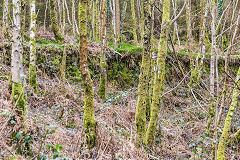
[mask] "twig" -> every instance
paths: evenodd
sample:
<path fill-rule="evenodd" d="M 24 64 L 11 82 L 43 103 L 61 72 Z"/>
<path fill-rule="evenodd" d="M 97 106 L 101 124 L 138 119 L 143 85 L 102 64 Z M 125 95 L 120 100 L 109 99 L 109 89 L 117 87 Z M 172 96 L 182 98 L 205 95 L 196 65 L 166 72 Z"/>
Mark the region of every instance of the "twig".
<path fill-rule="evenodd" d="M 238 89 L 239 91 L 240 89 L 240 88 L 233 78 L 226 72 L 224 71 L 225 74 L 231 78 L 231 79 L 234 83 Z M 238 78 L 238 77 L 237 76 L 237 78 Z M 238 79 L 238 81 L 239 81 L 239 80 Z"/>
<path fill-rule="evenodd" d="M 181 86 L 179 85 L 183 83 L 183 82 L 191 71 L 191 69 L 184 77 L 177 86 L 173 88 L 167 92 L 160 96 L 162 97 L 167 94 L 178 88 L 178 86 Z"/>
<path fill-rule="evenodd" d="M 182 8 L 179 13 L 171 22 L 172 23 L 174 23 L 180 16 L 184 10 L 185 7 L 187 3 L 187 0 L 185 0 L 185 2 Z"/>
<path fill-rule="evenodd" d="M 191 91 L 191 92 L 194 98 L 202 109 L 207 113 L 208 113 L 202 106 L 198 100 L 193 92 L 192 88 Z"/>

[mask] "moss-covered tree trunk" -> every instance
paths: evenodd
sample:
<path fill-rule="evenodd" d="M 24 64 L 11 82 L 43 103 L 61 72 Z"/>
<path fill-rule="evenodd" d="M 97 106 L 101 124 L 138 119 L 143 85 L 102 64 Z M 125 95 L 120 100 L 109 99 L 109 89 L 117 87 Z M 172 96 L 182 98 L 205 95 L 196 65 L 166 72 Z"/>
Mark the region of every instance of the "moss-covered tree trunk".
<path fill-rule="evenodd" d="M 95 40 L 100 40 L 100 33 L 99 30 L 100 32 L 99 26 L 100 18 L 99 11 L 99 7 L 100 3 L 99 5 L 99 0 L 95 0 L 94 3 L 95 1 L 94 10 L 94 16 L 95 22 L 94 26 L 95 34 Z"/>
<path fill-rule="evenodd" d="M 180 46 L 181 45 L 180 42 L 178 30 L 178 25 L 176 20 L 174 23 L 173 39 L 173 43 L 176 44 L 176 42 L 174 41 L 178 40 L 178 45 Z M 179 1 L 175 0 L 172 0 L 173 12 L 174 17 L 176 16 L 177 6 L 177 2 Z"/>
<path fill-rule="evenodd" d="M 236 107 L 238 103 L 238 100 L 240 92 L 239 89 L 240 83 L 239 78 L 240 80 L 240 66 L 236 77 L 235 84 L 237 84 L 234 89 L 233 92 L 232 97 L 232 101 L 227 115 L 225 121 L 224 126 L 221 137 L 220 138 L 218 146 L 217 155 L 217 160 L 225 160 L 225 156 L 226 144 L 228 143 L 229 137 L 229 133 L 231 129 L 232 118 L 233 118 Z"/>
<path fill-rule="evenodd" d="M 233 33 L 232 38 L 230 42 L 230 46 L 228 47 L 227 52 L 225 58 L 225 73 L 230 73 L 229 72 L 229 61 L 232 50 L 232 48 L 235 42 L 237 34 L 238 34 L 239 28 L 240 13 L 240 9 L 238 12 L 237 20 L 236 21 L 236 25 Z M 219 115 L 218 122 L 218 124 L 221 119 L 222 114 L 225 102 L 225 100 L 227 89 L 226 91 L 228 82 L 227 80 L 228 76 L 229 75 L 225 74 L 224 77 L 224 84 L 222 94 L 222 101 L 221 103 Z"/>
<path fill-rule="evenodd" d="M 17 109 L 19 110 L 18 112 L 22 119 L 23 120 L 25 120 L 26 110 L 26 100 L 23 91 L 23 85 L 21 79 L 20 70 L 22 61 L 21 60 L 22 49 L 21 44 L 21 28 L 20 9 L 21 4 L 20 0 L 13 0 L 13 6 L 14 4 L 13 11 L 13 28 L 12 47 L 11 67 L 12 79 L 12 94 L 14 102 L 17 102 Z"/>
<path fill-rule="evenodd" d="M 200 52 L 198 60 L 199 59 L 200 59 L 200 63 L 196 66 L 195 67 L 196 73 L 197 71 L 196 75 L 197 73 L 197 78 L 196 85 L 198 85 L 200 83 L 202 71 L 204 58 L 206 50 L 205 43 L 206 22 L 206 18 L 208 13 L 208 2 L 207 4 L 206 0 L 202 0 L 201 3 L 201 9 L 200 26 L 200 33 L 199 40 Z"/>
<path fill-rule="evenodd" d="M 51 23 L 53 32 L 56 40 L 62 42 L 64 41 L 64 36 L 62 34 L 58 25 L 58 22 L 56 12 L 56 7 L 55 0 L 50 0 L 50 5 L 49 9 L 50 7 L 50 11 Z"/>
<path fill-rule="evenodd" d="M 75 27 L 76 29 L 75 22 L 75 0 L 72 0 L 72 29 L 74 37 L 76 34 L 76 30 Z"/>
<path fill-rule="evenodd" d="M 36 64 L 36 42 L 35 38 L 36 26 L 36 11 L 35 13 L 36 0 L 30 0 L 30 55 L 29 72 L 29 83 L 36 93 L 37 91 L 37 86 L 38 88 L 37 81 Z"/>
<path fill-rule="evenodd" d="M 22 41 L 24 41 L 25 27 L 27 26 L 25 25 L 26 19 L 27 6 L 27 2 L 29 1 L 25 0 L 21 0 L 21 33 Z"/>
<path fill-rule="evenodd" d="M 117 43 L 117 33 L 116 28 L 117 30 L 116 25 L 117 25 L 116 22 L 116 5 L 115 0 L 113 0 L 112 3 L 112 9 L 113 7 L 112 16 L 113 29 L 114 33 L 114 40 L 115 46 Z"/>
<path fill-rule="evenodd" d="M 161 96 L 164 92 L 165 78 L 165 67 L 165 62 L 167 51 L 167 44 L 169 29 L 170 9 L 170 0 L 164 0 L 163 5 L 163 13 L 162 17 L 161 30 L 159 46 L 158 53 L 157 62 L 156 73 L 154 83 L 153 93 L 151 110 L 150 121 L 148 126 L 146 138 L 146 143 L 151 146 L 154 142 L 155 138 L 155 131 L 156 131 L 158 115 L 161 104 L 162 99 Z"/>
<path fill-rule="evenodd" d="M 137 34 L 137 24 L 135 12 L 135 4 L 134 0 L 131 0 L 131 11 L 132 19 L 133 23 L 132 21 L 133 27 L 133 43 L 136 45 L 138 43 Z"/>
<path fill-rule="evenodd" d="M 100 81 L 98 95 L 99 93 L 100 98 L 105 99 L 106 97 L 106 92 L 107 76 L 106 72 L 107 64 L 105 58 L 105 50 L 106 44 L 105 40 L 106 32 L 105 28 L 106 26 L 106 0 L 102 0 L 101 17 L 101 26 L 100 35 L 101 45 L 100 62 L 100 66 L 101 70 Z"/>
<path fill-rule="evenodd" d="M 120 31 L 120 4 L 119 0 L 115 0 L 116 4 L 115 7 L 117 8 L 115 9 L 116 13 L 115 16 L 116 14 L 116 35 L 117 41 L 119 41 Z"/>
<path fill-rule="evenodd" d="M 210 135 L 210 126 L 215 115 L 214 111 L 215 105 L 214 99 L 215 95 L 215 63 L 216 55 L 215 57 L 216 47 L 216 32 L 215 28 L 216 22 L 216 6 L 214 1 L 212 1 L 211 6 L 211 14 L 212 18 L 211 27 L 211 40 L 212 38 L 211 47 L 211 52 L 210 69 L 210 95 L 211 93 L 209 100 L 209 109 L 208 107 L 209 113 L 207 127 L 207 131 L 206 129 L 207 135 L 211 136 Z"/>
<path fill-rule="evenodd" d="M 93 86 L 88 67 L 87 62 L 87 50 L 88 52 L 87 45 L 87 12 L 88 0 L 80 0 L 79 7 L 79 19 L 80 39 L 80 68 L 84 90 L 85 99 L 84 108 L 84 116 L 83 118 L 85 130 L 87 144 L 89 148 L 91 148 L 95 146 L 96 133 L 95 132 L 95 125 L 96 123 L 94 113 L 94 104 L 93 99 L 94 97 Z"/>
<path fill-rule="evenodd" d="M 66 56 L 67 52 L 67 46 L 65 42 L 64 41 L 64 46 L 62 59 L 61 70 L 60 69 L 61 75 L 61 80 L 64 81 L 65 79 L 66 64 L 66 60 L 67 54 Z M 65 37 L 65 33 L 66 19 L 66 9 L 64 3 L 65 0 L 63 0 L 62 9 L 62 13 L 63 17 L 62 15 L 63 27 L 63 32 L 62 32 Z"/>
<path fill-rule="evenodd" d="M 150 63 L 151 37 L 152 36 L 151 31 L 152 26 L 151 11 L 152 9 L 151 4 L 149 4 L 147 0 L 145 0 L 144 3 L 144 15 L 145 19 L 144 26 L 144 49 L 142 57 L 141 69 L 140 72 L 138 88 L 138 98 L 137 103 L 135 120 L 137 131 L 137 135 L 139 142 L 143 142 L 146 132 L 146 108 L 150 109 L 149 96 L 149 79 L 150 67 Z"/>
<path fill-rule="evenodd" d="M 9 0 L 3 0 L 3 14 L 2 27 L 3 33 L 5 38 L 9 38 L 10 37 L 9 32 L 9 26 L 8 17 L 9 11 L 8 7 L 9 5 Z"/>
<path fill-rule="evenodd" d="M 191 72 L 191 76 L 189 84 L 190 89 L 191 89 L 193 82 L 197 81 L 196 80 L 196 70 L 194 68 L 194 62 L 192 54 L 192 47 L 193 43 L 192 45 L 193 40 L 191 22 L 191 0 L 187 0 L 186 12 L 186 16 L 187 32 L 188 49 L 190 60 L 190 69 L 192 70 Z"/>
<path fill-rule="evenodd" d="M 22 63 L 21 59 L 22 53 L 22 48 L 21 27 L 21 17 L 20 13 L 21 1 L 19 0 L 13 0 L 12 2 L 14 7 L 13 8 L 13 21 L 12 36 L 12 49 L 11 62 L 11 66 L 12 92 L 13 106 L 17 107 L 13 109 L 16 111 L 16 115 L 20 118 L 21 122 L 20 127 L 21 125 L 20 130 L 15 130 L 13 131 L 12 135 L 16 135 L 18 131 L 22 130 L 24 134 L 22 135 L 26 135 L 25 130 L 25 124 L 27 109 L 26 102 L 26 98 L 24 92 L 24 88 L 23 83 L 21 77 L 21 69 Z M 22 154 L 29 155 L 31 154 L 31 150 L 29 142 L 22 141 L 22 142 L 17 143 L 16 147 L 17 153 Z"/>

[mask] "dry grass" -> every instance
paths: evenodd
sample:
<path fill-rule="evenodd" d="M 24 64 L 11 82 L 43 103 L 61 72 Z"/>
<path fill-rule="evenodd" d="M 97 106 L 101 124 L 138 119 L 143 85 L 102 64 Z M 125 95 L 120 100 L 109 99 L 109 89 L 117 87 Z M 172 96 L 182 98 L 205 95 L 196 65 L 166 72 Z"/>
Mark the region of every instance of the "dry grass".
<path fill-rule="evenodd" d="M 156 142 L 152 148 L 143 145 L 138 148 L 135 143 L 135 109 L 137 101 L 137 92 L 135 88 L 125 91 L 120 91 L 113 85 L 109 84 L 107 88 L 108 95 L 108 99 L 106 103 L 102 102 L 96 94 L 94 99 L 96 122 L 97 136 L 96 147 L 90 151 L 84 144 L 85 140 L 83 125 L 83 110 L 84 100 L 82 86 L 71 84 L 67 81 L 64 83 L 60 82 L 58 78 L 51 79 L 46 75 L 40 73 L 38 79 L 40 95 L 34 94 L 28 85 L 26 90 L 28 101 L 27 129 L 32 139 L 32 150 L 35 157 L 45 154 L 51 157 L 54 153 L 47 148 L 47 145 L 52 145 L 61 144 L 63 149 L 60 153 L 62 157 L 67 157 L 70 159 L 164 159 L 195 159 L 197 148 L 199 148 L 198 152 L 201 156 L 201 159 L 210 159 L 211 145 L 212 141 L 204 136 L 207 119 L 207 99 L 209 95 L 206 89 L 196 90 L 194 91 L 202 96 L 197 97 L 203 108 L 200 107 L 192 96 L 187 93 L 186 86 L 182 85 L 174 91 L 164 97 L 164 105 L 160 112 L 156 137 Z M 11 95 L 8 90 L 8 85 L 7 76 L 10 71 L 9 67 L 1 64 L 0 71 L 2 76 L 0 79 L 0 130 L 1 134 L 0 151 L 2 158 L 16 154 L 11 143 L 11 132 L 13 129 L 18 130 L 18 124 L 13 127 L 9 124 L 13 112 L 11 100 Z M 227 147 L 227 159 L 236 159 L 240 156 L 239 151 L 239 146 L 235 149 Z M 238 118 L 234 117 L 232 134 L 237 130 Z M 47 130 L 53 130 L 54 127 L 55 133 L 49 134 L 45 137 Z M 10 112 L 8 116 L 4 116 L 6 111 Z M 93 87 L 98 88 L 96 81 Z M 240 114 L 238 109 L 236 115 Z M 25 159 L 19 156 L 18 159 Z M 177 77 L 175 81 L 180 81 Z M 27 74 L 27 68 L 25 70 Z M 222 127 L 222 121 L 220 127 Z"/>

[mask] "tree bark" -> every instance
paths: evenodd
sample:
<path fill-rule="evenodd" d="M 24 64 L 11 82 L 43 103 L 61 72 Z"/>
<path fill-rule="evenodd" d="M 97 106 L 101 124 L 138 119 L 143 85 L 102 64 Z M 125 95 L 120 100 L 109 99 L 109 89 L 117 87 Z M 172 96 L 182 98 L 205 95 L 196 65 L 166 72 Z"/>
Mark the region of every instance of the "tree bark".
<path fill-rule="evenodd" d="M 52 26 L 53 33 L 54 31 L 55 39 L 58 41 L 63 42 L 64 38 L 58 26 L 58 22 L 56 12 L 56 7 L 55 0 L 50 0 L 50 14 Z"/>
<path fill-rule="evenodd" d="M 105 99 L 106 97 L 106 88 L 107 80 L 106 67 L 105 52 L 106 43 L 105 40 L 106 32 L 105 28 L 106 24 L 106 5 L 107 1 L 106 0 L 102 0 L 101 17 L 101 26 L 100 35 L 101 45 L 100 62 L 101 73 L 100 78 L 100 82 L 98 94 L 99 94 L 100 98 Z"/>
<path fill-rule="evenodd" d="M 162 100 L 161 96 L 164 92 L 165 80 L 165 63 L 167 51 L 167 43 L 169 31 L 170 10 L 170 0 L 165 0 L 163 3 L 163 10 L 161 28 L 160 39 L 158 53 L 157 62 L 156 73 L 154 83 L 153 93 L 151 111 L 150 120 L 147 131 L 146 140 L 147 145 L 151 145 L 154 143 L 155 137 L 155 131 L 156 131 L 159 108 L 162 104 Z"/>
<path fill-rule="evenodd" d="M 88 52 L 87 45 L 87 10 L 88 0 L 80 0 L 79 7 L 79 15 L 80 43 L 80 68 L 82 79 L 84 90 L 85 99 L 84 110 L 84 114 L 83 118 L 85 130 L 87 144 L 89 148 L 93 148 L 95 145 L 96 135 L 95 131 L 95 127 L 96 123 L 94 113 L 94 107 L 93 96 L 94 98 L 93 86 L 92 82 L 88 68 L 87 61 L 87 50 Z"/>
<path fill-rule="evenodd" d="M 133 25 L 133 43 L 136 45 L 138 43 L 137 36 L 137 27 L 136 29 L 137 25 L 135 13 L 135 4 L 134 0 L 131 0 L 131 10 Z"/>
<path fill-rule="evenodd" d="M 137 131 L 136 130 L 138 140 L 141 144 L 143 142 L 145 137 L 146 131 L 146 112 L 147 108 L 150 109 L 149 94 L 149 82 L 150 62 L 151 40 L 152 32 L 151 34 L 152 28 L 152 17 L 151 19 L 152 13 L 151 15 L 152 8 L 152 4 L 148 4 L 148 0 L 145 0 L 144 3 L 144 11 L 143 9 L 145 19 L 144 22 L 144 51 L 143 51 L 141 67 L 139 79 L 138 90 L 138 98 L 137 103 L 135 120 Z"/>
<path fill-rule="evenodd" d="M 37 86 L 38 88 L 37 81 L 36 62 L 36 41 L 35 37 L 36 29 L 36 13 L 35 8 L 36 4 L 36 0 L 30 0 L 30 56 L 29 73 L 29 82 L 30 86 L 34 89 L 35 93 L 37 93 Z"/>

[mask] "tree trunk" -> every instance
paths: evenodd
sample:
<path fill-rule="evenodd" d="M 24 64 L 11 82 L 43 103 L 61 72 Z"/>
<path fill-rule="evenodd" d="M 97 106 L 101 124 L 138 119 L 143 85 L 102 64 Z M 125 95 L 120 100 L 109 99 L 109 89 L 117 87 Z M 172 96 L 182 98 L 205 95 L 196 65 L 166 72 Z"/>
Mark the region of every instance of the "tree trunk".
<path fill-rule="evenodd" d="M 36 11 L 35 13 L 36 0 L 31 0 L 30 3 L 30 56 L 29 73 L 29 82 L 30 86 L 34 89 L 35 93 L 37 93 L 37 86 L 38 88 L 37 81 L 36 64 L 36 42 L 35 38 L 36 28 Z"/>
<path fill-rule="evenodd" d="M 136 29 L 137 25 L 135 13 L 135 4 L 134 0 L 131 0 L 131 10 L 133 25 L 133 43 L 136 45 L 138 43 L 137 36 L 137 27 Z"/>
<path fill-rule="evenodd" d="M 211 24 L 211 37 L 212 41 L 211 52 L 210 69 L 210 92 L 209 107 L 209 119 L 207 125 L 207 133 L 210 137 L 210 126 L 215 114 L 214 112 L 215 104 L 214 105 L 215 85 L 214 87 L 215 83 L 215 60 L 216 42 L 216 32 L 215 28 L 216 22 L 216 7 L 215 2 L 212 1 L 211 8 L 212 21 Z"/>
<path fill-rule="evenodd" d="M 95 21 L 94 28 L 95 32 L 95 40 L 100 40 L 100 34 L 99 30 L 100 32 L 99 24 L 100 20 L 99 9 L 100 3 L 99 5 L 99 0 L 95 0 L 97 1 L 94 3 L 96 3 L 94 7 L 94 10 L 95 14 L 94 12 L 95 18 L 94 17 Z"/>
<path fill-rule="evenodd" d="M 117 31 L 116 24 L 117 26 L 116 22 L 117 24 L 116 19 L 116 5 L 114 4 L 116 4 L 115 0 L 113 0 L 112 5 L 113 3 L 113 13 L 112 17 L 113 15 L 113 20 L 114 34 L 114 38 L 115 46 L 117 43 Z"/>
<path fill-rule="evenodd" d="M 235 83 L 238 85 L 237 87 L 236 85 L 233 91 L 232 97 L 232 101 L 227 115 L 225 121 L 224 127 L 220 139 L 217 152 L 217 160 L 225 160 L 225 154 L 226 144 L 228 143 L 229 137 L 229 133 L 231 129 L 232 118 L 233 118 L 235 110 L 237 105 L 240 92 L 238 87 L 239 85 L 240 87 L 240 80 L 239 82 L 240 74 L 240 66 L 236 77 Z"/>
<path fill-rule="evenodd" d="M 9 26 L 8 17 L 9 11 L 8 7 L 9 3 L 9 0 L 4 0 L 3 3 L 3 24 L 2 28 L 3 26 L 2 30 L 3 28 L 3 33 L 5 38 L 9 38 L 10 37 L 9 32 Z"/>
<path fill-rule="evenodd" d="M 24 86 L 21 77 L 21 69 L 22 63 L 21 59 L 22 53 L 22 49 L 21 28 L 21 14 L 20 16 L 21 8 L 21 1 L 19 0 L 13 0 L 12 2 L 14 6 L 13 9 L 13 14 L 12 43 L 12 50 L 11 61 L 11 65 L 12 93 L 12 97 L 14 104 L 12 105 L 17 107 L 16 108 L 12 108 L 16 111 L 16 115 L 20 118 L 21 122 L 19 122 L 21 126 L 19 130 L 14 130 L 12 134 L 12 135 L 16 135 L 20 130 L 23 130 L 23 134 L 27 136 L 25 132 L 25 125 L 27 109 L 26 102 L 26 98 L 24 92 Z M 31 153 L 31 148 L 29 142 L 21 141 L 23 142 L 17 143 L 16 148 L 18 154 L 30 155 Z"/>
<path fill-rule="evenodd" d="M 65 79 L 66 63 L 66 53 L 67 47 L 65 41 L 64 42 L 64 46 L 62 60 L 61 71 L 60 69 L 61 73 L 61 80 L 64 81 Z M 63 17 L 62 15 L 63 25 L 63 34 L 65 37 L 65 33 L 66 17 L 66 11 L 65 6 L 64 4 L 65 0 L 63 0 L 62 9 L 62 13 Z"/>
<path fill-rule="evenodd" d="M 147 107 L 148 109 L 150 108 L 149 97 L 149 82 L 150 62 L 151 40 L 152 32 L 151 34 L 152 28 L 152 21 L 151 16 L 152 16 L 151 12 L 152 8 L 152 4 L 148 4 L 148 0 L 145 0 L 144 3 L 144 11 L 143 9 L 145 19 L 144 22 L 144 51 L 143 51 L 141 67 L 139 79 L 138 90 L 138 97 L 136 111 L 136 115 L 135 120 L 137 131 L 136 131 L 138 138 L 138 140 L 142 143 L 144 140 L 146 132 L 146 111 Z"/>
<path fill-rule="evenodd" d="M 55 0 L 50 0 L 50 14 L 52 26 L 53 33 L 54 31 L 55 39 L 58 41 L 63 42 L 64 38 L 58 26 L 58 24 L 56 12 L 56 7 Z"/>
<path fill-rule="evenodd" d="M 80 0 L 79 7 L 79 15 L 80 43 L 80 68 L 82 79 L 84 89 L 85 99 L 84 110 L 84 114 L 83 118 L 85 130 L 87 144 L 89 148 L 91 148 L 95 146 L 95 141 L 96 137 L 95 128 L 96 123 L 94 113 L 94 107 L 93 96 L 94 98 L 93 86 L 92 82 L 88 68 L 87 61 L 87 50 L 88 52 L 87 45 L 87 12 L 88 0 Z"/>
<path fill-rule="evenodd" d="M 106 97 L 106 86 L 107 82 L 106 67 L 105 52 L 106 43 L 105 41 L 106 31 L 105 33 L 106 19 L 106 0 L 102 0 L 101 17 L 101 28 L 100 33 L 101 46 L 100 61 L 101 73 L 100 78 L 100 82 L 98 94 L 99 94 L 100 98 L 105 99 Z"/>
<path fill-rule="evenodd" d="M 162 102 L 161 103 L 162 99 L 161 96 L 164 92 L 165 78 L 165 62 L 167 51 L 167 42 L 168 38 L 169 28 L 170 10 L 170 0 L 165 0 L 163 3 L 163 11 L 161 27 L 160 40 L 158 52 L 157 62 L 156 73 L 154 82 L 153 95 L 151 110 L 150 120 L 149 125 L 147 131 L 146 139 L 147 145 L 152 145 L 155 139 L 155 133 L 157 125 L 157 123 L 159 108 L 161 106 Z"/>
<path fill-rule="evenodd" d="M 115 7 L 117 8 L 115 9 L 116 13 L 115 16 L 116 14 L 116 35 L 117 41 L 119 41 L 120 31 L 120 7 L 119 0 L 115 0 L 116 3 Z"/>
<path fill-rule="evenodd" d="M 25 29 L 25 25 L 26 17 L 25 19 L 26 15 L 27 5 L 27 0 L 21 0 L 21 37 L 23 42 L 24 40 Z"/>

